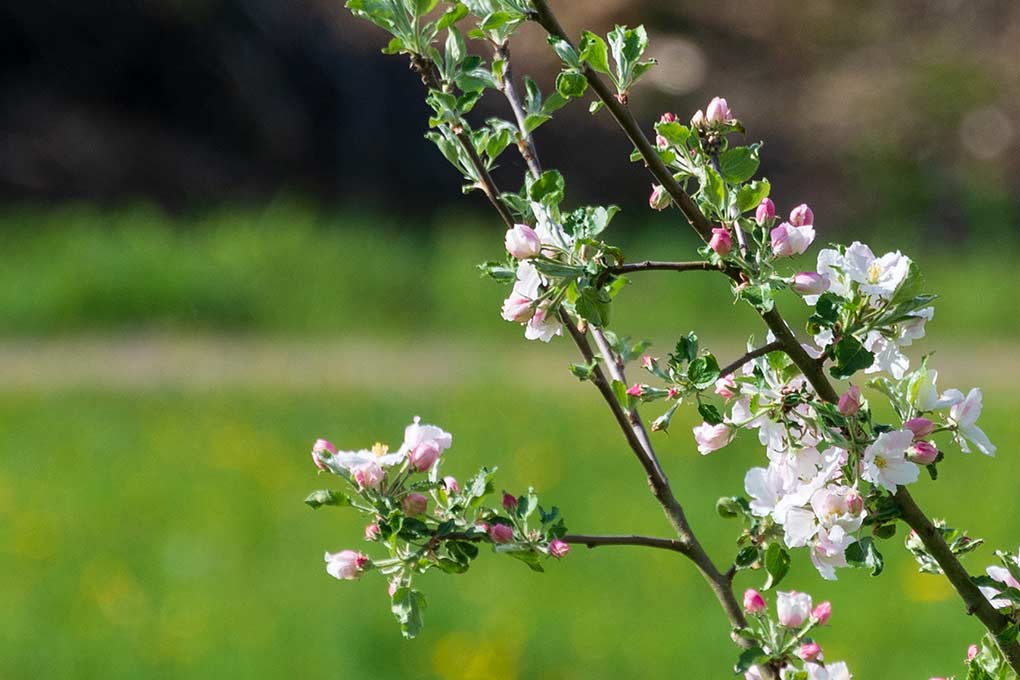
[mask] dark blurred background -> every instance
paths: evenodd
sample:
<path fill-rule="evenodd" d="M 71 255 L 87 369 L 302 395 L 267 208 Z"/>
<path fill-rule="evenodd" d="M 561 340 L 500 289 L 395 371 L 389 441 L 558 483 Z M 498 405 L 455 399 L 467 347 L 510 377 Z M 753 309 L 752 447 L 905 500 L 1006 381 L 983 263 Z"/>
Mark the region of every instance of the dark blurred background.
<path fill-rule="evenodd" d="M 666 534 L 669 530 L 593 389 L 569 375 L 570 342 L 528 343 L 498 313 L 506 289 L 479 277 L 476 263 L 503 256 L 502 227 L 480 195 L 461 196 L 460 179 L 428 141 L 421 84 L 401 58 L 381 56 L 382 32 L 349 16 L 338 0 L 10 0 L 0 13 L 0 678 L 309 678 L 477 680 L 725 677 L 734 654 L 721 613 L 693 569 L 664 551 L 576 549 L 542 576 L 486 553 L 465 577 L 427 574 L 421 584 L 430 599 L 425 634 L 410 644 L 400 638 L 378 573 L 357 584 L 336 582 L 323 571 L 323 550 L 364 549 L 358 517 L 334 508 L 312 512 L 300 500 L 330 482 L 316 475 L 306 453 L 317 436 L 354 450 L 382 440 L 394 447 L 414 414 L 456 435 L 443 472 L 463 479 L 483 465 L 499 465 L 498 490 L 538 489 L 544 502 L 559 505 L 573 532 Z M 564 25 L 575 32 L 646 23 L 658 64 L 630 98 L 646 129 L 667 109 L 685 119 L 715 96 L 726 96 L 754 140 L 765 140 L 762 167 L 782 213 L 801 201 L 814 206 L 819 241 L 789 268 L 808 268 L 824 243 L 866 240 L 879 252 L 899 247 L 918 261 L 939 301 L 928 339 L 909 348 L 912 361 L 936 349 L 940 388 L 985 388 L 984 429 L 1001 450 L 998 459 L 948 454 L 938 482 L 916 485 L 923 506 L 989 542 L 966 562 L 975 573 L 993 561 L 991 549 L 1016 550 L 1020 507 L 1018 360 L 1020 255 L 1020 2 L 921 0 L 873 2 L 554 0 Z M 982 631 L 942 578 L 920 575 L 898 536 L 882 544 L 887 566 L 880 579 L 850 569 L 823 583 L 801 552 L 785 585 L 834 602 L 833 628 L 820 635 L 828 659 L 847 658 L 859 679 L 949 677 Z M 677 213 L 648 210 L 649 179 L 608 117 L 576 102 L 536 133 L 544 164 L 565 172 L 568 201 L 623 205 L 606 238 L 633 259 L 692 259 L 696 243 Z M 616 299 L 611 330 L 652 341 L 660 358 L 691 328 L 725 362 L 736 356 L 760 321 L 713 276 L 638 276 Z M 741 492 L 745 471 L 766 461 L 753 435 L 705 458 L 694 453 L 690 431 L 699 415 L 688 407 L 654 441 L 695 528 L 720 565 L 733 558 L 737 526 L 714 515 L 716 498 Z M 527 25 L 513 45 L 516 74 L 531 73 L 548 93 L 557 66 L 539 31 Z M 524 167 L 508 149 L 496 179 L 516 190 Z M 781 305 L 796 329 L 803 329 L 806 305 L 786 294 Z M 475 118 L 508 114 L 498 96 L 487 98 Z M 737 587 L 761 586 L 760 574 L 740 573 Z"/>
<path fill-rule="evenodd" d="M 434 210 L 440 202 L 460 202 L 458 179 L 421 135 L 425 129 L 421 87 L 402 59 L 380 55 L 381 32 L 350 17 L 337 0 L 113 0 L 85 3 L 9 2 L 0 10 L 0 195 L 9 202 L 83 199 L 110 204 L 144 198 L 175 212 L 227 201 L 264 201 L 284 190 L 335 205 L 352 201 L 383 206 L 395 186 L 403 193 L 405 210 Z M 829 225 L 877 221 L 909 226 L 937 239 L 962 240 L 976 221 L 999 238 L 1016 233 L 1020 114 L 1020 5 L 1009 0 L 880 2 L 704 1 L 669 3 L 635 0 L 607 0 L 596 3 L 559 3 L 565 26 L 605 31 L 615 23 L 646 23 L 659 62 L 633 97 L 633 107 L 649 124 L 665 109 L 687 117 L 714 95 L 726 95 L 753 139 L 766 139 L 763 168 L 782 198 L 810 200 Z M 593 119 L 577 104 L 537 134 L 546 162 L 566 171 L 572 198 L 580 201 L 607 200 L 603 187 L 615 187 L 610 199 L 629 207 L 643 202 L 648 180 L 625 160 L 629 147 L 604 114 Z M 537 31 L 527 27 L 514 48 L 518 73 L 531 73 L 549 90 L 556 65 Z M 519 161 L 507 154 L 501 179 L 511 187 L 519 181 Z M 478 115 L 506 114 L 494 100 Z"/>

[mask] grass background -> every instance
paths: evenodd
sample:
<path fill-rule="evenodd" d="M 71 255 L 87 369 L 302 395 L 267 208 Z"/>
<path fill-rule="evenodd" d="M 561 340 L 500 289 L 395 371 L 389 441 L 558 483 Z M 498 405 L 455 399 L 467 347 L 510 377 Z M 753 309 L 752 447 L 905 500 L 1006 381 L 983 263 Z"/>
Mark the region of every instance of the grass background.
<path fill-rule="evenodd" d="M 38 378 L 0 387 L 0 677 L 180 677 L 501 678 L 730 677 L 725 668 L 736 655 L 725 635 L 725 620 L 692 567 L 677 555 L 627 548 L 574 551 L 540 576 L 514 561 L 484 554 L 466 576 L 428 575 L 423 586 L 430 599 L 424 635 L 403 642 L 388 610 L 384 579 L 373 573 L 358 583 L 339 583 L 324 574 L 323 550 L 364 547 L 355 514 L 330 508 L 312 512 L 300 500 L 329 481 L 316 476 L 306 451 L 319 435 L 350 449 L 381 440 L 395 445 L 415 413 L 455 433 L 445 470 L 463 479 L 483 464 L 499 465 L 497 487 L 518 491 L 532 483 L 546 502 L 558 504 L 573 531 L 668 533 L 668 527 L 594 391 L 567 374 L 568 343 L 524 343 L 517 328 L 497 318 L 503 288 L 479 279 L 473 264 L 500 254 L 499 238 L 471 226 L 471 216 L 448 214 L 418 232 L 371 215 L 325 213 L 286 202 L 266 209 L 169 218 L 141 207 L 110 212 L 82 209 L 12 212 L 0 217 L 0 372 L 15 365 L 3 348 L 17 346 L 23 361 L 38 344 L 63 353 L 59 371 L 39 364 Z M 987 386 L 982 425 L 1001 449 L 997 459 L 949 453 L 940 481 L 916 486 L 923 507 L 990 541 L 966 562 L 975 571 L 990 563 L 991 548 L 1017 548 L 1020 464 L 1010 443 L 1020 440 L 1015 348 L 1018 332 L 1012 250 L 955 252 L 912 250 L 940 299 L 930 341 L 912 353 L 937 350 L 943 387 Z M 847 658 L 859 678 L 921 678 L 959 673 L 966 646 L 981 634 L 942 579 L 918 574 L 899 536 L 882 544 L 888 565 L 881 578 L 845 569 L 836 583 L 822 582 L 800 550 L 788 584 L 834 602 L 833 627 L 818 636 L 830 659 Z M 258 337 L 296 363 L 294 340 L 339 353 L 352 370 L 322 379 L 190 384 L 187 380 L 140 381 L 126 388 L 74 379 L 76 372 L 122 371 L 113 343 L 108 366 L 85 366 L 92 356 L 76 352 L 83 338 L 185 341 L 199 335 L 228 350 Z M 654 340 L 661 355 L 677 335 L 694 327 L 723 358 L 758 326 L 714 277 L 695 275 L 638 278 L 621 296 L 614 328 Z M 663 462 L 705 545 L 720 563 L 732 555 L 737 525 L 714 516 L 714 500 L 741 490 L 744 471 L 765 458 L 750 436 L 714 456 L 698 457 L 688 434 L 694 415 L 682 410 L 670 435 L 657 435 Z M 690 257 L 690 242 L 663 224 L 639 230 L 622 222 L 608 237 L 624 243 L 629 259 Z M 270 351 L 251 366 L 251 373 L 282 371 Z M 874 234 L 875 249 L 896 244 L 897 234 Z M 761 585 L 758 574 L 743 574 L 737 586 Z"/>

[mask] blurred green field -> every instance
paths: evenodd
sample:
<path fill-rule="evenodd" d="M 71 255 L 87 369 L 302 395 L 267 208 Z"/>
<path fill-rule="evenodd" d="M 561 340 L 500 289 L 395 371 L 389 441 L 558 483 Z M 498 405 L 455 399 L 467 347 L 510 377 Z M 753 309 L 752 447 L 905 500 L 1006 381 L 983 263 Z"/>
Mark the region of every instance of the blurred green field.
<path fill-rule="evenodd" d="M 572 531 L 668 534 L 668 526 L 593 391 L 566 373 L 567 343 L 526 343 L 496 312 L 504 290 L 478 279 L 472 264 L 499 254 L 499 237 L 464 231 L 467 217 L 450 216 L 416 237 L 366 217 L 343 219 L 291 208 L 207 216 L 174 231 L 172 221 L 151 213 L 28 213 L 0 218 L 13 228 L 0 232 L 0 333 L 29 353 L 43 337 L 68 353 L 58 375 L 0 385 L 0 629 L 0 677 L 150 678 L 235 677 L 431 678 L 449 680 L 532 678 L 724 678 L 733 653 L 722 614 L 690 565 L 674 554 L 625 548 L 574 551 L 542 576 L 486 553 L 466 576 L 429 575 L 425 634 L 403 642 L 388 610 L 384 579 L 371 573 L 358 583 L 337 582 L 324 573 L 323 550 L 368 549 L 354 514 L 331 508 L 313 512 L 300 501 L 330 481 L 317 477 L 306 452 L 318 435 L 349 448 L 398 440 L 415 413 L 454 432 L 445 471 L 463 478 L 485 463 L 499 465 L 498 487 L 518 491 L 532 483 L 547 503 L 559 504 Z M 973 372 L 991 378 L 982 425 L 1000 448 L 999 457 L 949 455 L 940 482 L 917 485 L 921 504 L 990 542 L 967 560 L 975 572 L 991 561 L 991 547 L 1017 548 L 1020 463 L 1010 443 L 1020 440 L 1013 349 L 1020 325 L 1014 313 L 1017 273 L 994 267 L 1012 254 L 920 253 L 933 290 L 944 295 L 931 331 L 945 367 L 940 385 L 970 388 Z M 965 648 L 981 634 L 942 579 L 919 574 L 897 537 L 884 544 L 887 572 L 877 579 L 845 569 L 837 583 L 822 582 L 801 553 L 787 585 L 834 602 L 833 627 L 819 635 L 829 659 L 847 658 L 859 679 L 923 678 L 960 672 Z M 74 380 L 77 337 L 129 331 L 216 334 L 229 349 L 231 333 L 274 338 L 313 337 L 362 370 L 326 381 L 154 382 L 123 388 Z M 664 464 L 708 550 L 721 562 L 730 555 L 737 526 L 714 516 L 714 499 L 740 491 L 744 471 L 765 457 L 749 436 L 711 457 L 697 456 L 689 435 L 693 413 L 677 417 L 671 435 L 657 435 Z M 727 299 L 713 278 L 695 276 L 635 280 L 614 323 L 622 330 L 666 341 L 676 333 L 702 327 L 711 341 L 758 329 L 739 307 L 704 324 L 698 318 L 707 305 Z M 685 257 L 685 240 L 657 245 L 669 232 L 648 231 L 627 241 L 632 256 Z M 485 348 L 461 355 L 468 330 Z M 436 352 L 446 346 L 450 367 L 435 368 Z M 743 575 L 738 586 L 760 585 L 759 575 Z M 383 356 L 379 381 L 365 380 Z"/>

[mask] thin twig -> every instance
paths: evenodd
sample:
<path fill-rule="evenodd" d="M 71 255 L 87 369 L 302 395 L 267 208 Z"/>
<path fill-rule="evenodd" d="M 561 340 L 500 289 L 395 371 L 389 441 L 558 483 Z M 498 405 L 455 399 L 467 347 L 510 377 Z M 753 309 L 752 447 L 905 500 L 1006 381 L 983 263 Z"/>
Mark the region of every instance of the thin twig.
<path fill-rule="evenodd" d="M 776 340 L 756 349 L 750 351 L 741 357 L 720 369 L 720 375 L 724 377 L 733 373 L 738 369 L 750 361 L 774 351 L 779 351 L 783 349 L 783 345 L 780 341 Z"/>
<path fill-rule="evenodd" d="M 609 268 L 609 272 L 616 275 L 647 271 L 674 271 L 681 272 L 694 271 L 717 272 L 723 270 L 723 266 L 706 261 L 678 262 L 652 261 L 646 261 L 619 265 Z"/>
<path fill-rule="evenodd" d="M 570 534 L 562 538 L 566 543 L 584 545 L 589 548 L 604 546 L 641 546 L 659 548 L 685 554 L 686 549 L 683 543 L 675 539 L 662 538 L 637 535 L 592 535 Z"/>

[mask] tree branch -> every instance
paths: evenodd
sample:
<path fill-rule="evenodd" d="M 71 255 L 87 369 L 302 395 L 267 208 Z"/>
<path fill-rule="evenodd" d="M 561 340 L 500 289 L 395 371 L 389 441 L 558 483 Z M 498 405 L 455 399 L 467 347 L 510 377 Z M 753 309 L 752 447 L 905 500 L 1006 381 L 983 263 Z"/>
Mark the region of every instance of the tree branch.
<path fill-rule="evenodd" d="M 643 546 L 663 549 L 686 554 L 686 549 L 683 543 L 675 539 L 662 538 L 637 535 L 589 535 L 572 534 L 562 537 L 567 543 L 583 545 L 589 548 L 604 546 Z"/>
<path fill-rule="evenodd" d="M 518 150 L 525 161 L 532 175 L 537 178 L 542 174 L 542 169 L 531 133 L 527 132 L 525 123 L 526 113 L 514 84 L 508 44 L 504 43 L 494 48 L 494 57 L 505 61 L 501 91 L 509 102 L 519 129 Z"/>
<path fill-rule="evenodd" d="M 783 349 L 783 345 L 780 341 L 776 340 L 754 350 L 748 352 L 744 355 L 736 360 L 720 369 L 720 375 L 724 377 L 733 373 L 742 366 L 756 358 L 763 356 L 774 351 L 778 351 Z"/>
<path fill-rule="evenodd" d="M 609 272 L 616 275 L 647 271 L 675 271 L 679 272 L 696 271 L 716 272 L 725 270 L 723 266 L 705 261 L 681 262 L 646 261 L 620 265 L 609 268 Z"/>
<path fill-rule="evenodd" d="M 691 198 L 675 180 L 644 134 L 635 118 L 625 106 L 621 104 L 594 70 L 585 63 L 581 70 L 589 85 L 640 153 L 651 174 L 666 190 L 697 233 L 706 241 L 710 240 L 712 223 L 700 210 Z M 896 499 L 905 520 L 915 529 L 930 552 L 936 556 L 947 578 L 967 604 L 969 609 L 977 613 L 985 608 L 971 602 L 975 588 L 962 564 L 948 549 L 938 532 L 927 531 L 930 522 L 914 501 L 907 490 L 901 487 L 897 490 Z M 823 362 L 816 361 L 805 350 L 777 309 L 773 307 L 770 311 L 759 313 L 782 347 L 822 399 L 831 402 L 838 402 L 838 394 L 825 375 Z M 573 44 L 549 8 L 547 0 L 532 0 L 535 8 L 533 19 L 551 35 Z M 1020 674 L 1020 642 L 1005 642 L 995 638 L 1014 671 Z M 1005 625 L 995 610 L 990 614 L 978 615 L 988 630 L 997 636 Z M 727 276 L 736 279 L 737 274 L 727 268 Z"/>

